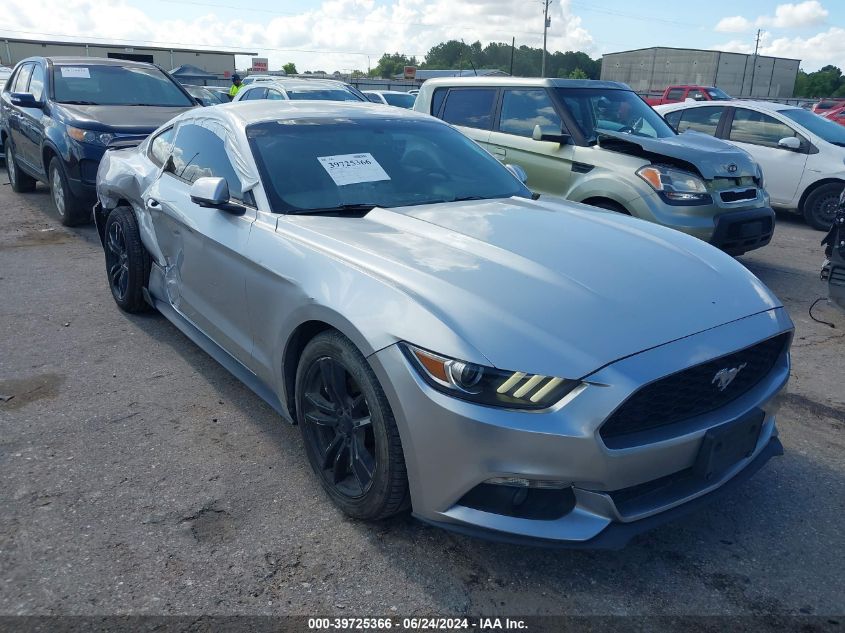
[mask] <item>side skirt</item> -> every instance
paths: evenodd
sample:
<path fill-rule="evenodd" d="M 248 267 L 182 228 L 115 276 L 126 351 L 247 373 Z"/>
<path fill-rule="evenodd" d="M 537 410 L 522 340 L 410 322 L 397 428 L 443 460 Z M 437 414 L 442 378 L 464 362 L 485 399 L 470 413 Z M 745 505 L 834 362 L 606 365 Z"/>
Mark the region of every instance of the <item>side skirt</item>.
<path fill-rule="evenodd" d="M 289 414 L 284 408 L 275 393 L 259 380 L 257 376 L 244 366 L 170 305 L 151 296 L 145 291 L 145 298 L 161 313 L 184 334 L 274 409 L 287 422 L 293 424 Z"/>

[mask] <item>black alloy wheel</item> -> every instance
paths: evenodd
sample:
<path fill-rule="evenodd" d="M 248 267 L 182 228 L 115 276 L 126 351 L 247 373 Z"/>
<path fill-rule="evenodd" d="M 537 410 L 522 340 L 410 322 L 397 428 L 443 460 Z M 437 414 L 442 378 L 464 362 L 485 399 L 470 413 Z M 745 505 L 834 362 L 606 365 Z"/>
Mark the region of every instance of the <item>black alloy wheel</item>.
<path fill-rule="evenodd" d="M 352 499 L 360 498 L 370 490 L 377 467 L 375 440 L 369 406 L 360 388 L 344 366 L 334 358 L 326 356 L 319 359 L 309 367 L 304 377 L 303 416 L 307 427 L 306 440 L 310 441 L 312 450 L 320 457 L 320 475 L 341 494 Z"/>
<path fill-rule="evenodd" d="M 126 241 L 122 226 L 119 222 L 112 222 L 106 236 L 105 250 L 107 273 L 111 290 L 116 300 L 121 301 L 125 300 L 127 294 L 129 281 L 128 252 Z"/>

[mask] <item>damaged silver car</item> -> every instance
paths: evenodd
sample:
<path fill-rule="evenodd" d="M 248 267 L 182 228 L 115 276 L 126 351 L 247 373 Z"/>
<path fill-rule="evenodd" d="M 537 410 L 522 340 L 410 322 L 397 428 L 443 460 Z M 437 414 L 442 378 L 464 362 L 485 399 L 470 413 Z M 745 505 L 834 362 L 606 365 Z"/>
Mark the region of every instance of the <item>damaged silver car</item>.
<path fill-rule="evenodd" d="M 792 324 L 777 297 L 732 257 L 693 237 L 644 221 L 557 200 L 534 200 L 520 178 L 451 126 L 424 114 L 371 104 L 255 101 L 185 112 L 134 149 L 109 151 L 100 166 L 95 217 L 105 251 L 107 279 L 117 305 L 132 313 L 152 306 L 276 409 L 283 418 L 300 425 L 307 457 L 323 488 L 340 509 L 357 518 L 378 520 L 409 508 L 417 518 L 445 528 L 491 538 L 584 547 L 619 547 L 634 535 L 694 507 L 749 476 L 782 450 L 775 426 L 776 396 L 789 378 Z"/>

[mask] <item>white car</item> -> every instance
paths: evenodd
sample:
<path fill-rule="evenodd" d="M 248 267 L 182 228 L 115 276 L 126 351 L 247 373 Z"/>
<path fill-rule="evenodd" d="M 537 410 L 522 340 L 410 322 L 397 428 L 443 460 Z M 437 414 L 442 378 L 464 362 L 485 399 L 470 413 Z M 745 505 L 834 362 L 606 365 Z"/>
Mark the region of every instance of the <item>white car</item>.
<path fill-rule="evenodd" d="M 801 212 L 808 224 L 819 230 L 826 230 L 831 226 L 837 207 L 837 201 L 845 186 L 845 127 L 799 107 L 771 102 L 737 100 L 728 102 L 686 102 L 654 107 L 678 132 L 695 131 L 715 136 L 746 150 L 761 167 L 772 206 Z"/>
<path fill-rule="evenodd" d="M 271 81 L 262 80 L 243 87 L 234 98 L 235 102 L 251 100 L 313 100 L 336 101 L 365 101 L 359 92 L 351 90 L 344 82 L 333 80 L 285 78 L 281 77 Z"/>
<path fill-rule="evenodd" d="M 415 96 L 407 92 L 384 90 L 367 90 L 362 92 L 371 102 L 410 109 L 414 108 Z"/>

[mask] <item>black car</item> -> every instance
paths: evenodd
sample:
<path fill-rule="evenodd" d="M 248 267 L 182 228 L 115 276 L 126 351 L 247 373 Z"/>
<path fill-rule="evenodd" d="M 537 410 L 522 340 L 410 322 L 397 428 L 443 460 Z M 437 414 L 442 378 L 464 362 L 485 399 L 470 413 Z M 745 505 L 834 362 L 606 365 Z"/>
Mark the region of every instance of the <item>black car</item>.
<path fill-rule="evenodd" d="M 15 192 L 30 192 L 39 180 L 50 186 L 53 201 L 63 224 L 70 226 L 90 221 L 92 207 L 96 199 L 95 182 L 100 159 L 107 149 L 129 147 L 139 144 L 146 136 L 179 113 L 196 106 L 195 99 L 160 67 L 151 64 L 113 59 L 57 57 L 34 57 L 20 61 L 5 84 L 0 99 L 0 144 L 5 145 L 5 160 L 10 182 Z"/>

